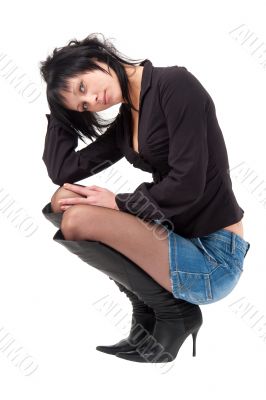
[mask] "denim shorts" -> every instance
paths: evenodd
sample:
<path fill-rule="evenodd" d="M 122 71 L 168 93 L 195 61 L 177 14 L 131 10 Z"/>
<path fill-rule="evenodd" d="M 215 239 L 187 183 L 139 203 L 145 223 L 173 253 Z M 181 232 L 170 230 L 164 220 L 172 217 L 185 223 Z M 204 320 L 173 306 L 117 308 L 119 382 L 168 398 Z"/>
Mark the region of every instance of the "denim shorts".
<path fill-rule="evenodd" d="M 185 238 L 169 229 L 164 225 L 168 233 L 169 253 L 169 275 L 171 282 L 173 295 L 176 297 L 198 305 L 203 304 L 210 304 L 222 299 L 232 291 L 238 282 L 243 272 L 243 267 L 244 259 L 250 247 L 250 243 L 245 240 L 239 235 L 228 230 L 222 229 L 216 231 L 208 235 L 194 238 Z M 162 225 L 159 220 L 152 220 L 157 224 Z"/>

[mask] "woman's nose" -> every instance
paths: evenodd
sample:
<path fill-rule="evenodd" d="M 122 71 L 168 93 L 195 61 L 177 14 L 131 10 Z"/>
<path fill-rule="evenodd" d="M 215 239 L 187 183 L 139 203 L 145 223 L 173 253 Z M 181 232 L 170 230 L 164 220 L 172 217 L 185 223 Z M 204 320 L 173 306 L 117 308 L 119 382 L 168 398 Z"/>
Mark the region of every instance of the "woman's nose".
<path fill-rule="evenodd" d="M 96 106 L 100 104 L 102 104 L 100 100 L 100 97 L 97 95 L 92 95 L 91 98 L 91 102 L 90 100 L 91 105 Z"/>

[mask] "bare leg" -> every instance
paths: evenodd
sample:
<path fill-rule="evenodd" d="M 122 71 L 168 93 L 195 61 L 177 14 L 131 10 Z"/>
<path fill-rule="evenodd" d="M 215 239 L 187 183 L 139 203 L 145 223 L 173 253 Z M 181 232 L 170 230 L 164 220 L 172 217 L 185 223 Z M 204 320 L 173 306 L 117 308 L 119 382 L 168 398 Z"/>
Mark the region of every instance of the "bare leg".
<path fill-rule="evenodd" d="M 109 208 L 90 205 L 73 205 L 64 212 L 61 225 L 61 230 L 66 240 L 92 240 L 99 241 L 113 248 L 126 256 L 140 267 L 158 283 L 171 293 L 172 291 L 169 275 L 168 244 L 167 232 L 163 227 L 151 222 L 147 222 L 133 215 L 121 211 L 113 210 Z"/>

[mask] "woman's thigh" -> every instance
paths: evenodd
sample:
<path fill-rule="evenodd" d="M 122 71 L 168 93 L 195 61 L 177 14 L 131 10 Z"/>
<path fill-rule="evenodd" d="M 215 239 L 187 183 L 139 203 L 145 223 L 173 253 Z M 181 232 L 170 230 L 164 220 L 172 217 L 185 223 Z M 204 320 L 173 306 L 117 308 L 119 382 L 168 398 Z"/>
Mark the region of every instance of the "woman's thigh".
<path fill-rule="evenodd" d="M 171 283 L 169 273 L 168 242 L 167 233 L 165 229 L 152 221 L 145 221 L 134 215 L 113 209 L 98 206 L 81 204 L 72 206 L 65 211 L 62 219 L 61 230 L 66 240 L 90 240 L 99 241 L 109 246 L 123 254 L 149 274 L 153 279 L 170 292 L 172 292 Z"/>

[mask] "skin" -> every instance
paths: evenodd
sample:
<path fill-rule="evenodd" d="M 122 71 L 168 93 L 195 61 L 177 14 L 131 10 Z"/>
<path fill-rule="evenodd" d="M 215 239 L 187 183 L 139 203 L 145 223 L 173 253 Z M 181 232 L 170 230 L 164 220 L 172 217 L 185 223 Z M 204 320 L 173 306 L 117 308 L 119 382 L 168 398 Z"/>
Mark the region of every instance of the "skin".
<path fill-rule="evenodd" d="M 144 221 L 136 216 L 119 210 L 115 201 L 115 194 L 109 190 L 95 185 L 87 186 L 68 184 L 67 186 L 61 187 L 54 193 L 51 200 L 53 212 L 63 212 L 61 228 L 65 240 L 90 240 L 99 241 L 113 248 L 133 261 L 163 287 L 171 293 L 172 289 L 169 273 L 169 251 L 167 234 L 164 228 L 160 229 L 155 223 Z M 72 80 L 72 87 L 75 91 L 67 95 L 67 107 L 76 108 L 80 101 L 86 102 L 89 111 L 101 111 L 124 101 L 117 77 L 112 70 L 110 76 L 100 71 L 93 71 Z M 138 109 L 143 67 L 131 67 L 125 67 L 130 81 L 129 90 L 133 105 Z M 79 82 L 79 78 L 83 78 L 86 89 L 85 93 L 76 91 Z M 239 227 L 240 222 L 225 228 L 241 235 L 241 231 Z M 106 105 L 100 104 L 105 89 L 107 90 L 109 101 Z M 133 120 L 137 112 L 133 112 Z M 132 132 L 137 132 L 137 128 Z"/>
<path fill-rule="evenodd" d="M 68 80 L 70 92 L 62 92 L 65 99 L 65 105 L 66 109 L 75 110 L 81 112 L 83 111 L 98 112 L 102 111 L 121 103 L 127 103 L 123 98 L 119 81 L 114 70 L 110 66 L 110 72 L 111 76 L 99 70 L 90 71 Z M 59 205 L 63 211 L 75 204 L 87 204 L 100 206 L 119 210 L 115 201 L 115 194 L 109 190 L 95 185 L 85 187 L 82 192 L 83 199 L 79 197 L 63 199 Z M 143 66 L 132 66 L 124 64 L 126 73 L 129 81 L 129 92 L 133 105 L 138 109 L 141 85 Z M 80 194 L 80 186 L 72 184 L 66 188 Z M 99 61 L 95 62 L 108 72 L 107 64 Z M 103 99 L 105 90 L 106 91 L 108 103 L 103 105 Z M 135 111 L 132 113 L 135 118 L 136 113 Z"/>
<path fill-rule="evenodd" d="M 99 112 L 121 103 L 125 103 L 127 102 L 123 99 L 119 81 L 114 70 L 110 67 L 111 76 L 99 70 L 91 71 L 81 74 L 77 77 L 68 80 L 71 92 L 66 92 L 62 93 L 65 98 L 65 108 L 81 112 L 84 111 Z M 129 81 L 129 91 L 134 107 L 137 107 L 140 94 L 142 72 L 144 67 L 142 66 L 136 66 L 136 67 L 124 64 L 126 73 Z M 96 60 L 96 63 L 108 71 L 107 64 Z M 106 91 L 108 100 L 108 104 L 104 104 L 104 91 Z"/>
<path fill-rule="evenodd" d="M 69 79 L 69 84 L 71 92 L 64 92 L 63 95 L 65 99 L 65 108 L 81 112 L 83 111 L 98 112 L 105 110 L 115 105 L 127 102 L 123 99 L 119 81 L 114 70 L 110 67 L 111 76 L 99 70 L 91 71 L 81 74 L 77 77 Z M 72 184 L 65 188 L 83 196 L 61 199 L 59 205 L 63 211 L 75 204 L 84 204 L 95 205 L 110 208 L 115 210 L 119 210 L 115 201 L 115 194 L 109 190 L 95 185 L 86 187 L 81 190 L 80 186 Z M 132 66 L 123 64 L 129 81 L 129 91 L 132 103 L 137 110 L 138 108 L 140 94 L 143 66 Z M 244 238 L 242 219 L 236 223 L 229 226 L 223 228 L 233 232 Z M 137 112 L 133 110 L 132 113 L 134 124 L 137 124 Z M 97 60 L 96 63 L 108 71 L 107 65 Z M 104 104 L 104 94 L 105 90 L 107 95 L 107 104 Z"/>

